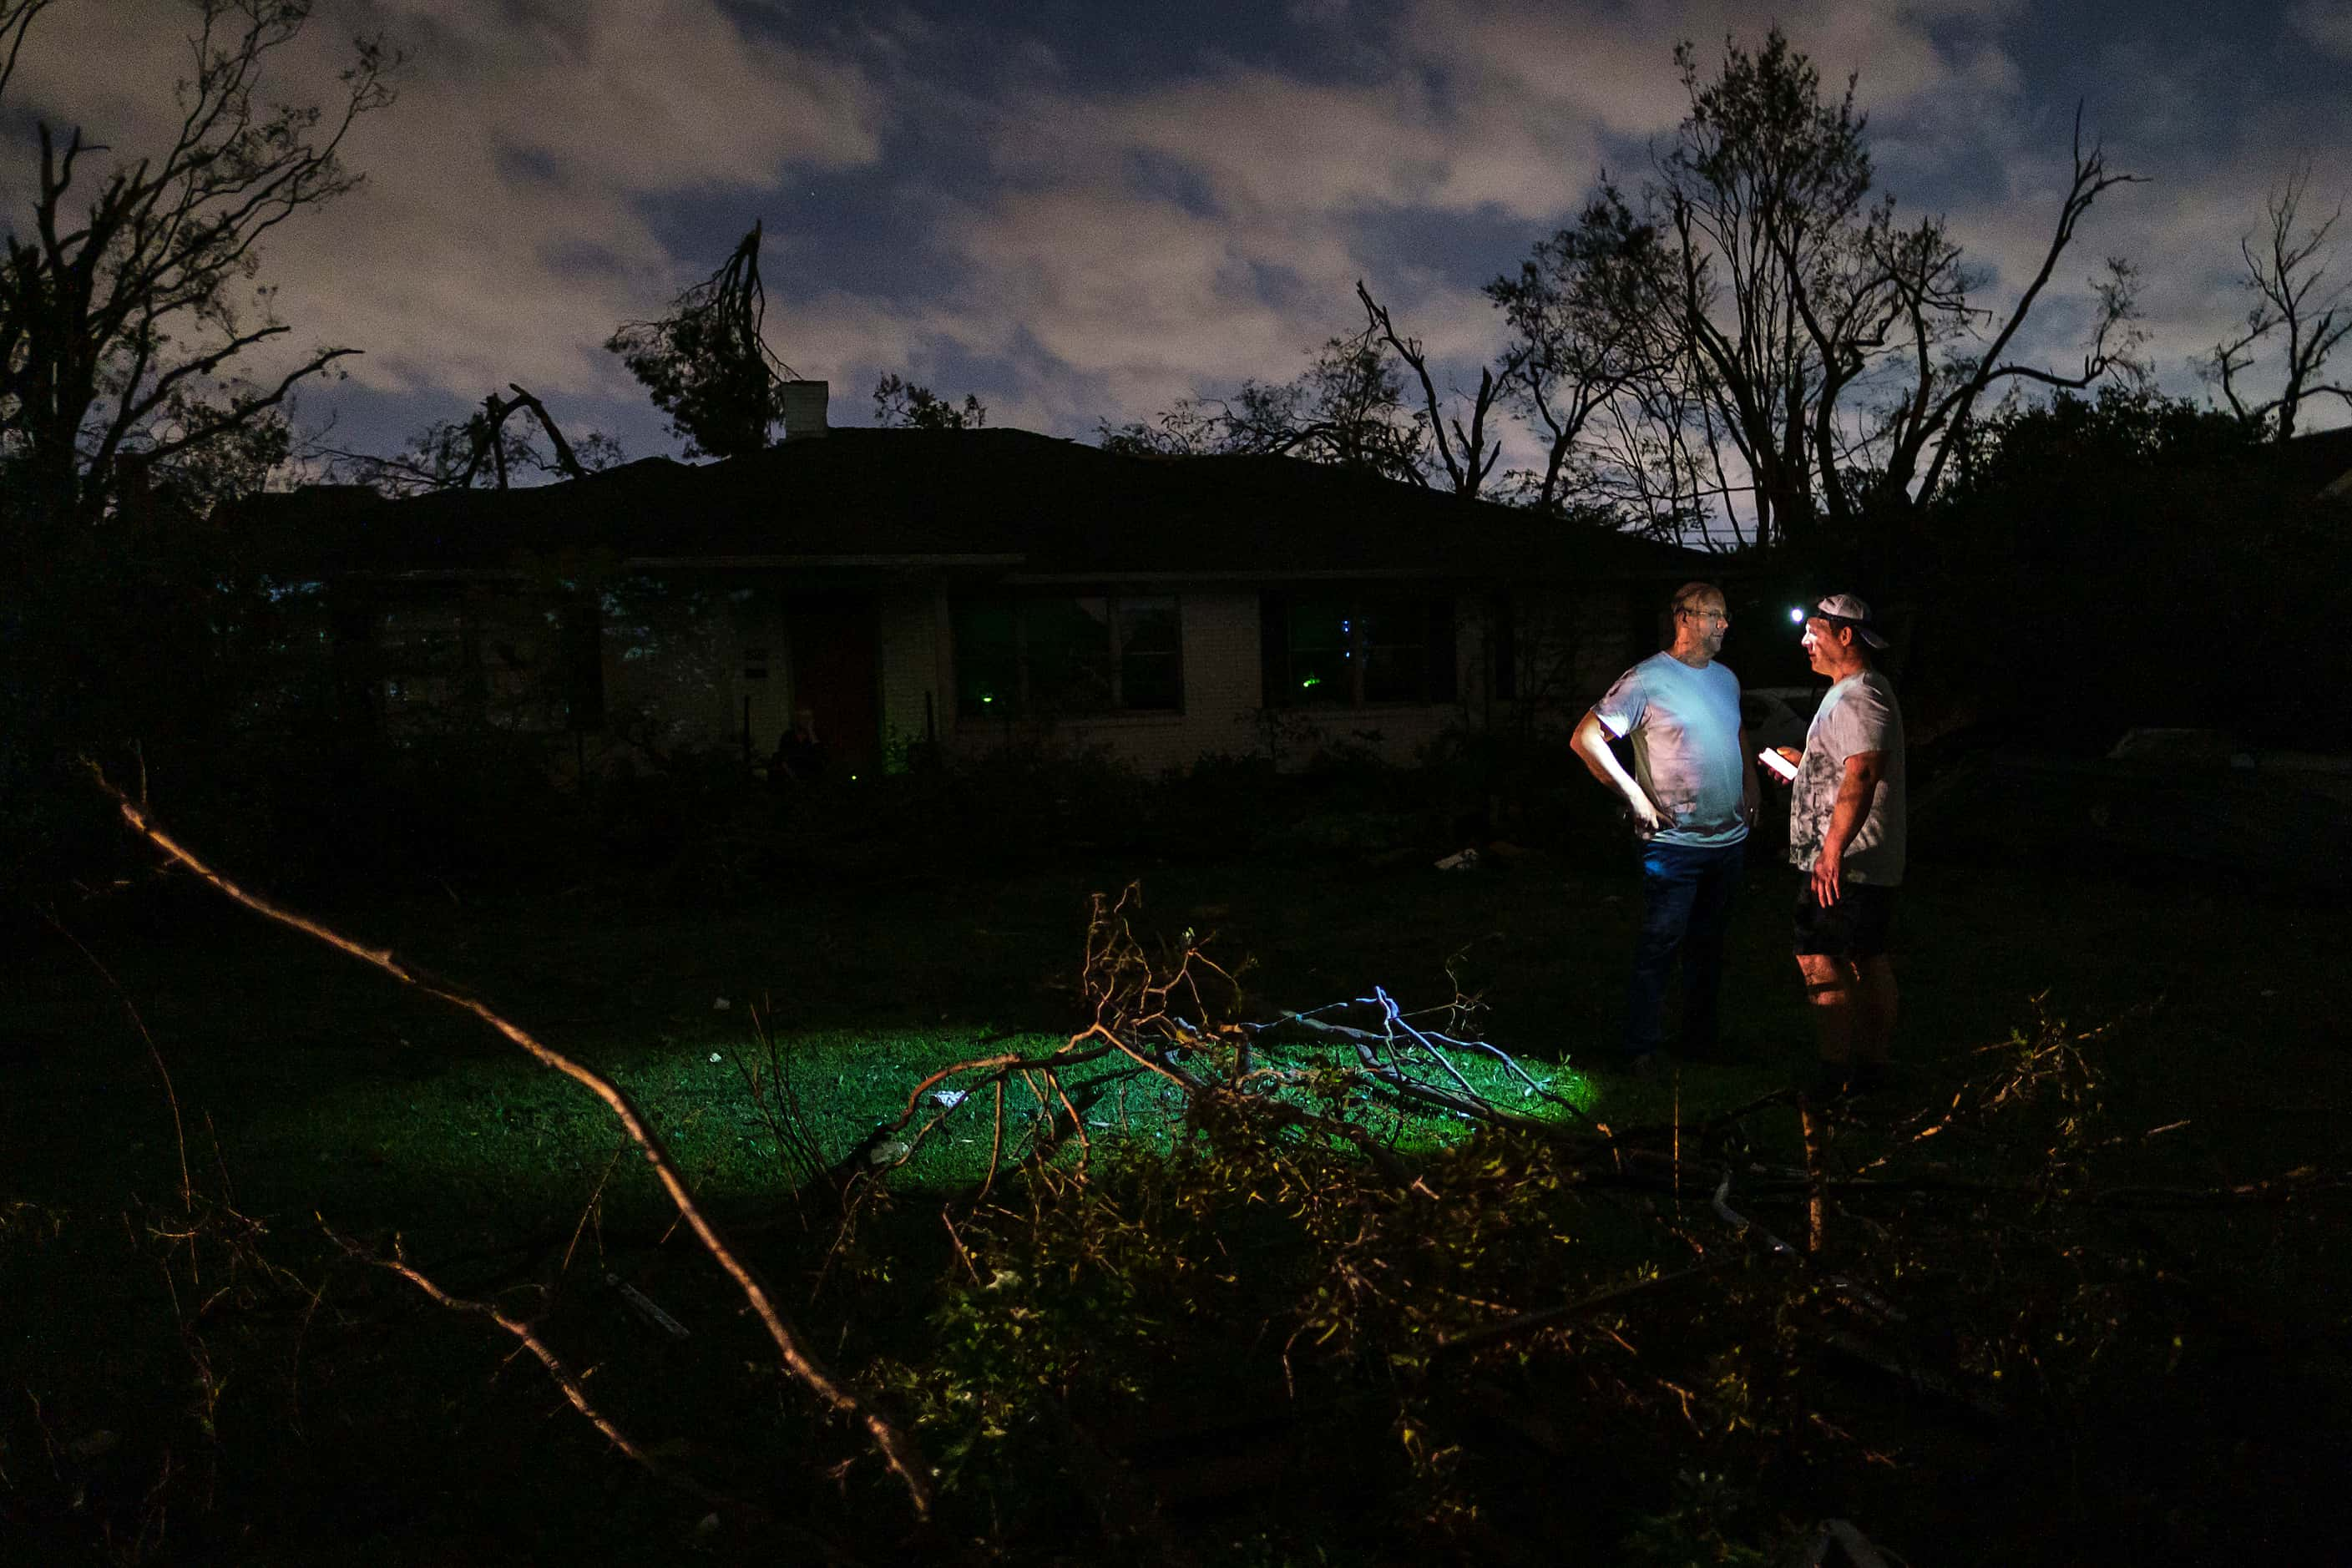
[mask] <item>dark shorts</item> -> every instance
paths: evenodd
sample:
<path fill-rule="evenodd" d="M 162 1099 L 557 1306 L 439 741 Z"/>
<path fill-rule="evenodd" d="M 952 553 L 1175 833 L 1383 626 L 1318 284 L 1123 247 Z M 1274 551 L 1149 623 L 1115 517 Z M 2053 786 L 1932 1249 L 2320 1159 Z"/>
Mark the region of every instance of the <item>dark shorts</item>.
<path fill-rule="evenodd" d="M 1825 908 L 1816 901 L 1809 878 L 1799 892 L 1794 922 L 1794 952 L 1799 955 L 1821 955 L 1856 959 L 1882 956 L 1890 952 L 1896 889 L 1846 881 L 1836 902 Z"/>

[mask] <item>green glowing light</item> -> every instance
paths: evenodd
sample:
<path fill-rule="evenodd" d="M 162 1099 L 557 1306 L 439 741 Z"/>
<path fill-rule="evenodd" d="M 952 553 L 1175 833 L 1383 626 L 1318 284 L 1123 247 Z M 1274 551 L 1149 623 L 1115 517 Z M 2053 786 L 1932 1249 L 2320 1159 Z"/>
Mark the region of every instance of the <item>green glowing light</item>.
<path fill-rule="evenodd" d="M 993 700 L 992 694 L 987 694 L 983 693 L 981 698 L 981 701 L 984 704 L 988 704 L 992 703 Z"/>
<path fill-rule="evenodd" d="M 1310 675 L 1301 682 L 1302 689 L 1309 689 L 1321 684 L 1321 677 Z"/>

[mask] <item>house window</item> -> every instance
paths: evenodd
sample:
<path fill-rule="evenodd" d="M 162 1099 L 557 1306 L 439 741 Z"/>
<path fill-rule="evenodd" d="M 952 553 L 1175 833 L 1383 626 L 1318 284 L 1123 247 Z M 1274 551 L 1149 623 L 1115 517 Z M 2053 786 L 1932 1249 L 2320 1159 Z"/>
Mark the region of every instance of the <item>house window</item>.
<path fill-rule="evenodd" d="M 1267 595 L 1262 605 L 1266 706 L 1301 707 L 1444 702 L 1456 695 L 1454 600 L 1446 595 L 1348 593 L 1332 595 Z"/>
<path fill-rule="evenodd" d="M 968 717 L 1027 717 L 1181 710 L 1180 619 L 1175 597 L 1100 596 L 958 600 L 951 612 L 959 713 Z"/>
<path fill-rule="evenodd" d="M 456 721 L 471 703 L 475 658 L 462 605 L 453 603 L 411 602 L 393 605 L 383 611 L 375 633 L 381 671 L 383 712 L 389 726 L 410 730 L 421 723 L 446 725 Z"/>
<path fill-rule="evenodd" d="M 534 733 L 602 727 L 603 695 L 594 605 L 551 602 L 503 586 L 477 586 L 446 598 L 407 600 L 383 607 L 374 629 L 383 716 L 388 727 L 397 733 L 446 732 L 476 727 Z"/>
<path fill-rule="evenodd" d="M 1515 700 L 1517 696 L 1518 663 L 1517 606 L 1509 593 L 1500 593 L 1494 596 L 1487 638 L 1492 695 L 1499 700 Z"/>

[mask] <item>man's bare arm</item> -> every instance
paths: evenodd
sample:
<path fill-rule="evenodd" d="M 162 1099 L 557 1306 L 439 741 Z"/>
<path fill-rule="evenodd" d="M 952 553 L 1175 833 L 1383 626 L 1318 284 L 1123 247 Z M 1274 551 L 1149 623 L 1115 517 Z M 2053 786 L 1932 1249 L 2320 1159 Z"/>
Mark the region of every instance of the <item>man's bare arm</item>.
<path fill-rule="evenodd" d="M 1675 826 L 1673 817 L 1651 801 L 1635 778 L 1623 768 L 1611 749 L 1612 734 L 1593 711 L 1588 710 L 1571 736 L 1571 746 L 1595 778 L 1623 799 L 1637 823 L 1648 833 Z"/>
<path fill-rule="evenodd" d="M 1814 858 L 1812 886 L 1816 901 L 1825 907 L 1835 902 L 1842 889 L 1842 857 L 1866 820 L 1877 786 L 1885 776 L 1885 752 L 1876 751 L 1855 753 L 1848 758 L 1823 843 Z"/>

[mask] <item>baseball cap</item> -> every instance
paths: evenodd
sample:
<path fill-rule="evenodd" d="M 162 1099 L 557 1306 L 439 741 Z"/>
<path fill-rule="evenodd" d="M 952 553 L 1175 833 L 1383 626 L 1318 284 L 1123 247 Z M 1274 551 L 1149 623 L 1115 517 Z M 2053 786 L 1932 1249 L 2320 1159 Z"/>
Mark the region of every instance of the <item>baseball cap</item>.
<path fill-rule="evenodd" d="M 1852 626 L 1860 637 L 1874 648 L 1883 649 L 1891 646 L 1871 619 L 1872 612 L 1865 601 L 1852 594 L 1837 594 L 1825 596 L 1816 603 L 1812 613 L 1819 617 Z"/>

